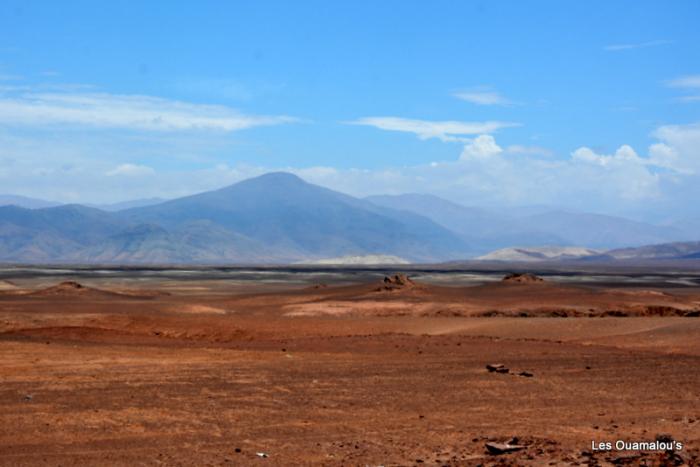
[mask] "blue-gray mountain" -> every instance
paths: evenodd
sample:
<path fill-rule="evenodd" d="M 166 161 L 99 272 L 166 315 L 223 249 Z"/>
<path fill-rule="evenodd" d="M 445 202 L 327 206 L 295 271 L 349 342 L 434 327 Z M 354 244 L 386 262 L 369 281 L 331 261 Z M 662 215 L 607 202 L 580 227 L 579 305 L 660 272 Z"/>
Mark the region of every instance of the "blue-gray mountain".
<path fill-rule="evenodd" d="M 473 255 L 469 245 L 458 235 L 424 217 L 377 206 L 371 203 L 310 184 L 291 174 L 271 173 L 218 190 L 169 201 L 160 204 L 112 213 L 81 206 L 66 206 L 32 210 L 12 206 L 0 207 L 0 260 L 20 262 L 219 263 L 279 263 L 346 255 L 387 254 L 418 261 L 436 261 Z"/>
<path fill-rule="evenodd" d="M 7 206 L 11 205 L 33 209 L 52 207 L 62 204 L 40 199 L 17 195 L 0 194 L 0 206 Z"/>
<path fill-rule="evenodd" d="M 466 207 L 428 195 L 383 196 L 360 199 L 307 183 L 292 174 L 271 173 L 217 190 L 159 203 L 155 200 L 138 201 L 141 206 L 116 212 L 77 205 L 66 205 L 33 209 L 11 206 L 0 206 L 0 261 L 26 263 L 72 262 L 79 263 L 283 263 L 343 256 L 390 255 L 418 262 L 436 262 L 474 257 L 495 249 L 512 246 L 573 245 L 602 249 L 683 240 L 688 236 L 673 226 L 661 227 L 609 216 L 538 209 L 523 216 L 504 211 L 494 212 Z M 683 250 L 684 257 L 695 252 Z"/>
<path fill-rule="evenodd" d="M 600 249 L 628 247 L 682 240 L 698 240 L 700 233 L 682 229 L 679 225 L 659 226 L 618 217 L 587 213 L 539 209 L 533 210 L 523 209 L 524 215 L 512 210 L 489 211 L 479 208 L 462 206 L 430 195 L 407 194 L 394 196 L 373 196 L 366 199 L 376 204 L 395 209 L 403 209 L 429 218 L 446 228 L 460 234 L 469 243 L 482 253 L 497 249 L 516 246 L 576 246 Z"/>

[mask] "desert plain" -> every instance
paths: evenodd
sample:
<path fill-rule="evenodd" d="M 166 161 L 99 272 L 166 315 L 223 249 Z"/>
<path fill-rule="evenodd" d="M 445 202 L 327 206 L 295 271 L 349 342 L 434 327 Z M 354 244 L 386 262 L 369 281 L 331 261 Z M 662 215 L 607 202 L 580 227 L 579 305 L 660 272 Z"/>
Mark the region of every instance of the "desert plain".
<path fill-rule="evenodd" d="M 507 271 L 374 270 L 303 269 L 297 270 L 4 268 L 0 275 L 0 466 L 59 465 L 347 465 L 397 466 L 412 465 L 698 465 L 700 460 L 700 273 L 672 271 L 588 272 L 548 271 L 507 277 Z M 674 442 L 682 443 L 682 450 L 596 449 L 602 442 Z M 488 447 L 515 447 L 511 452 L 496 452 Z"/>

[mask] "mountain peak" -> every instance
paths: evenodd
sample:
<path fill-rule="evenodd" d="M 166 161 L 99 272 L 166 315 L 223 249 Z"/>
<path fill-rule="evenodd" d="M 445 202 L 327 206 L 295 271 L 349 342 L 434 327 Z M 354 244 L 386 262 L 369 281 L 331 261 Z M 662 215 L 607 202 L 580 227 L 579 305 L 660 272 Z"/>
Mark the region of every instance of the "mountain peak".
<path fill-rule="evenodd" d="M 245 180 L 249 182 L 284 183 L 306 183 L 305 181 L 296 175 L 288 172 L 279 171 L 277 172 L 269 172 L 264 174 L 257 177 Z"/>
<path fill-rule="evenodd" d="M 229 192 L 241 189 L 266 190 L 286 191 L 287 190 L 310 185 L 301 178 L 291 173 L 279 171 L 280 172 L 269 172 L 252 178 L 246 179 L 223 188 L 218 191 L 225 192 Z"/>

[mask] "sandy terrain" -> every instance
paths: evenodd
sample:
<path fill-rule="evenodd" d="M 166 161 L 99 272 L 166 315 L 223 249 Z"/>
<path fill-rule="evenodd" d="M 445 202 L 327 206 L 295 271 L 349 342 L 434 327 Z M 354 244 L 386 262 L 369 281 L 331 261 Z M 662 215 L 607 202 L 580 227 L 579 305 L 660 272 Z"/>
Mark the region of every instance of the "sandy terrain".
<path fill-rule="evenodd" d="M 700 455 L 700 290 L 696 287 L 672 288 L 596 287 L 525 280 L 487 283 L 468 287 L 431 285 L 401 277 L 346 285 L 226 283 L 221 281 L 149 280 L 134 282 L 99 279 L 60 284 L 56 279 L 14 279 L 0 289 L 0 465 L 646 465 L 698 465 Z M 678 452 L 593 450 L 591 443 L 620 440 L 652 442 L 658 437 L 684 443 Z M 523 448 L 514 453 L 490 454 L 485 444 L 510 442 Z M 487 371 L 486 364 L 503 364 L 509 372 Z"/>

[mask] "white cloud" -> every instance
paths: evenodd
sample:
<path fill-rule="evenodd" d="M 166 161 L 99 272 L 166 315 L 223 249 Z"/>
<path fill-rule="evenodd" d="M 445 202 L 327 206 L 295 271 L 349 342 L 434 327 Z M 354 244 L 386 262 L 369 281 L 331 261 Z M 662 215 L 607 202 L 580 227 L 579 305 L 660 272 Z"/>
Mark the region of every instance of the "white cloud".
<path fill-rule="evenodd" d="M 668 81 L 667 84 L 668 86 L 678 88 L 700 88 L 700 75 L 689 75 L 681 77 Z"/>
<path fill-rule="evenodd" d="M 443 141 L 468 141 L 465 136 L 469 135 L 488 134 L 495 132 L 500 129 L 518 126 L 521 125 L 517 123 L 497 121 L 474 122 L 452 121 L 430 121 L 410 119 L 395 117 L 366 117 L 347 123 L 358 125 L 372 126 L 382 130 L 406 132 L 413 133 L 423 140 L 433 138 L 437 138 Z"/>
<path fill-rule="evenodd" d="M 490 135 L 480 135 L 465 145 L 461 154 L 460 160 L 465 160 L 477 158 L 479 159 L 492 157 L 501 154 L 503 150 L 495 141 L 494 137 Z"/>
<path fill-rule="evenodd" d="M 455 93 L 454 96 L 462 100 L 479 105 L 498 105 L 502 106 L 511 105 L 511 101 L 496 91 L 488 88 L 476 88 L 476 89 Z"/>
<path fill-rule="evenodd" d="M 649 166 L 653 165 L 649 158 L 642 158 L 628 145 L 622 145 L 611 155 L 599 154 L 586 147 L 579 148 L 572 153 L 572 166 L 578 170 L 579 178 L 578 183 L 590 183 L 594 188 L 605 190 L 604 185 L 616 185 L 617 196 L 622 199 L 635 200 L 653 199 L 660 196 L 659 181 L 661 177 Z"/>
<path fill-rule="evenodd" d="M 149 96 L 137 95 L 119 95 L 103 93 L 28 93 L 0 97 L 0 124 L 15 126 L 26 126 L 41 127 L 51 125 L 61 125 L 85 127 L 125 129 L 163 132 L 197 130 L 207 130 L 229 132 L 259 126 L 274 125 L 298 121 L 288 116 L 264 116 L 246 115 L 224 106 L 195 104 Z"/>
<path fill-rule="evenodd" d="M 700 175 L 700 122 L 686 125 L 664 125 L 655 130 L 652 135 L 660 141 L 654 144 L 650 147 L 650 158 L 652 163 L 658 166 L 668 168 L 676 171 L 680 173 Z"/>
<path fill-rule="evenodd" d="M 700 95 L 690 95 L 686 96 L 682 96 L 678 98 L 676 99 L 681 102 L 688 103 L 699 102 L 700 100 Z"/>
<path fill-rule="evenodd" d="M 700 92 L 700 75 L 688 75 L 671 80 L 666 83 L 668 87 L 684 89 L 688 90 L 690 92 Z M 692 94 L 679 97 L 675 100 L 682 102 L 687 103 L 700 102 L 700 94 Z"/>
<path fill-rule="evenodd" d="M 509 154 L 524 155 L 537 155 L 546 157 L 550 157 L 554 156 L 554 152 L 547 148 L 539 146 L 515 145 L 511 145 L 506 147 L 504 151 Z"/>
<path fill-rule="evenodd" d="M 612 155 L 601 155 L 586 147 L 582 147 L 574 151 L 572 154 L 573 159 L 596 164 L 603 166 L 609 166 L 618 163 L 625 163 L 629 162 L 641 164 L 646 164 L 629 145 L 623 145 Z"/>
<path fill-rule="evenodd" d="M 666 40 L 653 40 L 655 41 L 650 41 L 638 43 L 632 43 L 618 44 L 608 45 L 604 47 L 604 50 L 614 52 L 653 47 L 672 44 L 674 41 Z"/>
<path fill-rule="evenodd" d="M 105 172 L 107 176 L 130 176 L 128 177 L 153 175 L 156 172 L 152 168 L 147 166 L 128 163 L 122 164 L 109 171 Z"/>

